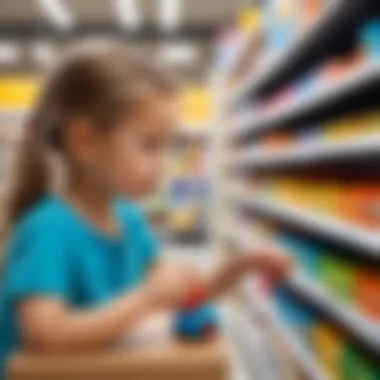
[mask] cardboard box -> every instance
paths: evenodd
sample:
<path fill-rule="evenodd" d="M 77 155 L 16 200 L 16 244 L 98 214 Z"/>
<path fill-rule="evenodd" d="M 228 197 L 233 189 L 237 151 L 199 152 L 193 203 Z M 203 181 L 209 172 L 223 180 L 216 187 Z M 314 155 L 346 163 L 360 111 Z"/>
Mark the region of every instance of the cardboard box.
<path fill-rule="evenodd" d="M 189 343 L 174 341 L 168 341 L 159 345 L 147 346 L 141 346 L 125 349 L 120 349 L 90 354 L 79 354 L 64 356 L 45 357 L 20 353 L 14 356 L 8 368 L 8 380 L 97 380 L 202 380 L 224 380 L 228 374 L 228 361 L 225 347 L 219 339 L 210 342 L 198 343 Z"/>

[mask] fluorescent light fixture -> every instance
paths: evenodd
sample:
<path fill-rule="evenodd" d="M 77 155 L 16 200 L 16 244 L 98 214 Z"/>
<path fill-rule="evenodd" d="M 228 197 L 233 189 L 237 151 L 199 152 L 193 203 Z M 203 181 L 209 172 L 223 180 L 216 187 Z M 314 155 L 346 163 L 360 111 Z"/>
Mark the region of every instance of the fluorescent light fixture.
<path fill-rule="evenodd" d="M 62 2 L 62 0 L 39 0 L 40 7 L 52 23 L 57 27 L 61 29 L 70 29 L 73 25 L 73 20 L 72 16 L 65 5 Z"/>
<path fill-rule="evenodd" d="M 0 63 L 7 64 L 13 63 L 17 61 L 20 57 L 21 53 L 20 47 L 16 44 L 12 42 L 8 41 L 0 41 Z"/>
<path fill-rule="evenodd" d="M 120 23 L 122 27 L 129 29 L 138 29 L 141 24 L 141 17 L 138 11 L 137 6 L 136 0 L 114 0 L 117 15 Z"/>
<path fill-rule="evenodd" d="M 31 54 L 33 58 L 36 63 L 45 66 L 45 65 L 49 65 L 54 61 L 56 54 L 56 52 L 53 44 L 48 41 L 37 41 L 32 44 L 31 49 Z"/>
<path fill-rule="evenodd" d="M 179 25 L 181 20 L 182 10 L 182 4 L 183 6 L 182 0 L 160 0 L 159 17 L 159 23 L 162 29 L 167 30 L 171 30 L 176 29 Z"/>
<path fill-rule="evenodd" d="M 167 43 L 163 45 L 160 49 L 159 53 L 159 57 L 161 61 L 167 64 L 179 65 L 183 65 L 192 63 L 198 58 L 199 54 L 199 48 L 192 43 L 184 42 L 180 42 L 176 43 Z"/>

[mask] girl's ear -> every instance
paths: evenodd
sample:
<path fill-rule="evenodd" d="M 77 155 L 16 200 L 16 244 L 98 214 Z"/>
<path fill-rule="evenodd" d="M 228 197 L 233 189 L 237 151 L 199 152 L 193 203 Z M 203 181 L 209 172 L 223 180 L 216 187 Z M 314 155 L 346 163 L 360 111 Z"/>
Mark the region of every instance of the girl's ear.
<path fill-rule="evenodd" d="M 66 127 L 65 131 L 66 131 L 64 138 L 64 145 L 70 157 L 79 162 L 85 164 L 92 160 L 94 150 L 96 146 L 97 138 L 98 140 L 99 136 L 97 136 L 97 131 L 93 124 L 88 118 L 80 117 L 74 117 L 69 120 Z"/>

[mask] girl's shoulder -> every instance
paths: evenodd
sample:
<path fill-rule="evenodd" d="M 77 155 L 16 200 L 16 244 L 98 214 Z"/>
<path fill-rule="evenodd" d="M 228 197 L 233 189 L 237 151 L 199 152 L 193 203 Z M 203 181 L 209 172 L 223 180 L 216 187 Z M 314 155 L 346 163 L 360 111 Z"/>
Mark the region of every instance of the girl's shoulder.
<path fill-rule="evenodd" d="M 46 233 L 52 232 L 57 230 L 63 231 L 66 229 L 63 227 L 69 223 L 65 210 L 54 196 L 49 195 L 42 198 L 34 205 L 22 215 L 15 227 L 16 230 L 25 232 L 30 231 L 34 231 L 44 229 Z"/>

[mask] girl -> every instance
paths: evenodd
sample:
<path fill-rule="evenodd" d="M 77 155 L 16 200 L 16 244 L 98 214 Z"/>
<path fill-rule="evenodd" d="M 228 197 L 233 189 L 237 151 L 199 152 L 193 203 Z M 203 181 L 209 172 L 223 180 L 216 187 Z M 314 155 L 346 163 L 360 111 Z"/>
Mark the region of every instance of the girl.
<path fill-rule="evenodd" d="M 3 276 L 0 287 L 0 365 L 4 371 L 6 361 L 13 352 L 21 348 L 41 352 L 64 352 L 105 346 L 127 331 L 132 331 L 138 322 L 159 311 L 180 307 L 186 300 L 195 283 L 201 284 L 211 299 L 220 294 L 246 272 L 261 269 L 274 274 L 286 272 L 290 263 L 286 256 L 259 252 L 251 256 L 240 256 L 203 280 L 193 269 L 162 262 L 157 258 L 158 250 L 156 240 L 139 210 L 131 201 L 153 192 L 162 172 L 165 154 L 178 117 L 177 90 L 170 78 L 154 66 L 131 55 L 117 44 L 101 43 L 79 48 L 53 73 L 41 95 L 27 131 L 11 200 L 7 224 L 8 237 Z"/>

